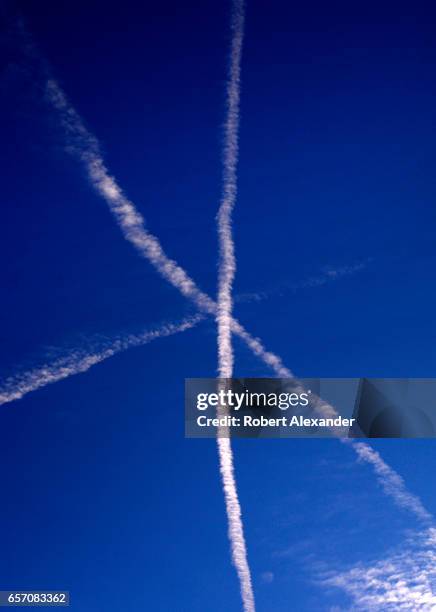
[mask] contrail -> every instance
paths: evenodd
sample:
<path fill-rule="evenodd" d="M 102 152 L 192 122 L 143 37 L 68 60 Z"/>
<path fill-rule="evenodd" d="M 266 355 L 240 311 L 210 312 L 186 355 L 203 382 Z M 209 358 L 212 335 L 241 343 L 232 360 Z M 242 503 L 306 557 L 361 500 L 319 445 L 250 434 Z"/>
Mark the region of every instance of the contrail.
<path fill-rule="evenodd" d="M 426 522 L 431 522 L 435 519 L 425 508 L 419 498 L 407 490 L 403 478 L 384 462 L 379 453 L 366 443 L 343 439 L 343 442 L 350 445 L 356 453 L 359 459 L 367 463 L 373 468 L 377 478 L 387 496 L 391 497 L 397 505 L 411 512 L 420 520 Z"/>
<path fill-rule="evenodd" d="M 237 187 L 236 174 L 238 155 L 238 142 L 241 56 L 244 31 L 244 0 L 234 0 L 232 7 L 232 19 L 231 24 L 232 36 L 229 73 L 227 87 L 227 114 L 224 132 L 224 151 L 223 194 L 217 218 L 220 256 L 217 305 L 216 309 L 218 356 L 218 369 L 220 378 L 231 378 L 233 373 L 233 354 L 231 338 L 232 310 L 232 287 L 236 266 L 231 224 L 231 214 L 235 203 Z M 230 542 L 233 562 L 239 578 L 242 601 L 245 612 L 255 612 L 255 605 L 250 568 L 248 563 L 246 545 L 234 470 L 233 454 L 228 430 L 219 428 L 217 434 L 218 454 L 228 522 L 228 534 Z M 221 380 L 217 386 L 226 385 Z M 227 411 L 224 406 L 221 411 Z"/>
<path fill-rule="evenodd" d="M 228 522 L 228 533 L 231 546 L 233 560 L 239 579 L 244 610 L 247 612 L 255 612 L 255 605 L 250 570 L 247 559 L 247 554 L 242 521 L 241 518 L 241 509 L 238 497 L 234 473 L 233 456 L 230 439 L 227 437 L 218 437 L 217 440 L 219 456 L 220 469 L 223 485 Z"/>
<path fill-rule="evenodd" d="M 106 201 L 125 238 L 130 242 L 142 256 L 149 260 L 161 275 L 185 296 L 193 300 L 200 309 L 210 314 L 214 314 L 215 306 L 213 301 L 197 287 L 193 281 L 177 263 L 169 258 L 163 250 L 159 240 L 146 229 L 144 220 L 133 204 L 125 195 L 113 177 L 109 174 L 102 157 L 97 139 L 88 131 L 79 115 L 71 105 L 55 80 L 47 79 L 46 92 L 48 99 L 58 113 L 67 138 L 67 150 L 79 158 L 85 166 L 90 182 L 95 189 Z"/>
<path fill-rule="evenodd" d="M 201 314 L 184 319 L 179 323 L 167 323 L 154 329 L 145 331 L 137 335 L 129 335 L 115 340 L 93 352 L 82 350 L 76 350 L 50 364 L 40 366 L 22 374 L 7 378 L 0 386 L 0 405 L 20 399 L 27 394 L 47 385 L 86 371 L 96 364 L 101 362 L 129 348 L 146 344 L 156 339 L 166 337 L 190 329 L 199 323 L 205 316 Z"/>
<path fill-rule="evenodd" d="M 337 267 L 325 267 L 318 276 L 311 276 L 297 282 L 281 282 L 275 287 L 268 289 L 251 292 L 241 293 L 235 296 L 234 301 L 240 303 L 260 302 L 268 299 L 272 297 L 283 297 L 288 291 L 295 292 L 301 290 L 320 287 L 329 283 L 348 277 L 353 276 L 364 270 L 368 264 L 372 262 L 373 258 L 369 257 L 359 263 Z"/>
<path fill-rule="evenodd" d="M 231 49 L 229 75 L 227 87 L 227 116 L 225 124 L 224 138 L 223 193 L 217 219 L 218 223 L 219 253 L 220 260 L 219 269 L 217 311 L 219 376 L 223 378 L 231 378 L 233 370 L 233 353 L 231 341 L 232 299 L 232 287 L 236 269 L 231 217 L 236 199 L 237 191 L 238 136 L 239 128 L 240 78 L 242 49 L 244 29 L 244 0 L 233 0 L 232 29 L 233 34 Z"/>

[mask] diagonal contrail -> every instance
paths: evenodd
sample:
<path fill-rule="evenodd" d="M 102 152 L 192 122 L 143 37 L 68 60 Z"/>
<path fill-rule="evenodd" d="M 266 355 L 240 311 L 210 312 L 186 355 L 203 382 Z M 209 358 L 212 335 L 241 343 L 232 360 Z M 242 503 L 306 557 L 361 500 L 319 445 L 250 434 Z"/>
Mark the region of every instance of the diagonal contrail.
<path fill-rule="evenodd" d="M 154 329 L 148 330 L 136 335 L 129 335 L 106 343 L 94 351 L 76 350 L 48 364 L 43 365 L 18 375 L 7 378 L 0 386 L 0 405 L 20 399 L 27 394 L 40 388 L 88 370 L 93 366 L 129 348 L 146 344 L 156 339 L 166 337 L 190 329 L 206 317 L 200 314 L 185 319 L 178 323 L 167 323 Z"/>
<path fill-rule="evenodd" d="M 218 295 L 216 311 L 218 355 L 218 369 L 220 378 L 231 378 L 233 373 L 233 352 L 231 340 L 232 306 L 232 285 L 236 267 L 231 224 L 231 214 L 235 203 L 237 186 L 236 174 L 238 155 L 239 105 L 240 93 L 240 71 L 242 47 L 244 31 L 244 0 L 233 0 L 231 29 L 232 35 L 229 72 L 227 86 L 227 112 L 224 133 L 223 194 L 217 218 L 220 256 L 218 283 Z M 233 562 L 238 575 L 244 612 L 255 612 L 255 605 L 250 568 L 248 562 L 241 512 L 234 471 L 233 454 L 228 430 L 219 428 L 217 434 L 217 445 L 228 523 L 228 534 L 230 542 Z M 219 386 L 226 383 L 219 381 Z"/>
<path fill-rule="evenodd" d="M 425 523 L 430 523 L 434 521 L 432 514 L 428 512 L 419 498 L 408 490 L 402 477 L 397 473 L 381 458 L 380 454 L 376 451 L 367 443 L 350 440 L 341 440 L 345 443 L 351 445 L 358 457 L 358 459 L 367 463 L 373 468 L 377 479 L 387 496 L 391 497 L 396 504 L 400 507 L 411 512 L 416 518 Z"/>

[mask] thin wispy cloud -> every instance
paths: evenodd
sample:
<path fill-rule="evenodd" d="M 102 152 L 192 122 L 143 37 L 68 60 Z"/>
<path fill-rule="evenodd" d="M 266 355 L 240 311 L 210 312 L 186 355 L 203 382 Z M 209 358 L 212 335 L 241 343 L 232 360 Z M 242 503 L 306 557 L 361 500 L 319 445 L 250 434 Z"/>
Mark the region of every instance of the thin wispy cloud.
<path fill-rule="evenodd" d="M 263 584 L 271 584 L 274 580 L 274 573 L 270 571 L 266 571 L 262 573 L 260 578 Z"/>
<path fill-rule="evenodd" d="M 70 352 L 66 355 L 57 359 L 50 363 L 46 363 L 24 372 L 10 377 L 0 383 L 0 405 L 20 399 L 31 392 L 69 377 L 85 372 L 95 365 L 127 349 L 147 344 L 156 339 L 163 338 L 191 329 L 204 319 L 204 315 L 199 314 L 185 319 L 178 323 L 166 323 L 154 329 L 150 329 L 138 334 L 121 337 L 91 350 L 78 349 Z"/>
<path fill-rule="evenodd" d="M 242 303 L 257 302 L 266 300 L 272 297 L 282 297 L 288 292 L 294 293 L 301 290 L 320 287 L 332 282 L 356 275 L 365 269 L 372 259 L 367 257 L 364 261 L 349 265 L 335 267 L 331 266 L 327 266 L 317 275 L 311 276 L 298 282 L 286 282 L 280 283 L 277 287 L 261 291 L 249 292 L 238 294 L 235 298 L 235 302 Z"/>
<path fill-rule="evenodd" d="M 352 567 L 341 569 L 329 569 L 321 574 L 320 584 L 325 587 L 339 589 L 348 595 L 353 603 L 345 609 L 363 612 L 371 612 L 375 610 L 392 611 L 433 612 L 436 608 L 436 528 L 430 528 L 425 531 L 414 533 L 408 537 L 405 543 L 382 558 L 367 564 L 358 564 Z"/>

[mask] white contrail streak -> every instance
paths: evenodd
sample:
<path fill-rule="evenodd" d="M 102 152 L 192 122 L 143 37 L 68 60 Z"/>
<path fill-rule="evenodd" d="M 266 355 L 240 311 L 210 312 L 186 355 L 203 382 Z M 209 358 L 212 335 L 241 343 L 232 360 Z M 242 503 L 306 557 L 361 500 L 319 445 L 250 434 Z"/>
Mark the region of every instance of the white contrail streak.
<path fill-rule="evenodd" d="M 230 439 L 227 437 L 217 437 L 220 467 L 225 499 L 226 508 L 228 519 L 228 534 L 231 545 L 232 557 L 239 579 L 242 599 L 245 612 L 255 612 L 255 607 L 254 595 L 253 593 L 250 569 L 248 564 L 246 547 L 243 526 L 241 516 L 241 509 L 238 497 L 234 473 L 233 456 Z"/>
<path fill-rule="evenodd" d="M 349 440 L 343 440 L 344 443 L 350 444 L 360 460 L 366 462 L 373 468 L 377 478 L 387 496 L 391 497 L 397 505 L 411 512 L 420 520 L 426 522 L 431 522 L 435 519 L 425 508 L 419 498 L 407 490 L 403 478 L 384 462 L 379 453 L 372 448 L 366 443 Z"/>
<path fill-rule="evenodd" d="M 227 116 L 225 124 L 224 137 L 223 188 L 222 198 L 217 218 L 218 224 L 219 252 L 220 261 L 219 270 L 217 310 L 219 375 L 223 378 L 231 378 L 233 370 L 233 353 L 231 340 L 232 302 L 232 287 L 236 269 L 236 264 L 232 231 L 232 213 L 236 199 L 237 191 L 238 135 L 239 127 L 240 83 L 241 59 L 244 29 L 244 5 L 243 0 L 233 0 L 232 29 L 233 34 L 231 49 L 229 74 L 227 88 Z"/>
<path fill-rule="evenodd" d="M 200 314 L 183 320 L 179 323 L 168 323 L 154 329 L 146 331 L 137 335 L 129 335 L 125 337 L 119 338 L 92 352 L 84 350 L 76 350 L 56 360 L 52 363 L 43 365 L 24 373 L 7 378 L 0 386 L 0 405 L 20 399 L 27 394 L 40 388 L 77 374 L 85 372 L 95 365 L 129 348 L 146 344 L 156 339 L 166 337 L 192 328 L 203 319 L 204 315 Z"/>
<path fill-rule="evenodd" d="M 233 373 L 233 353 L 231 340 L 232 308 L 232 286 L 236 267 L 231 222 L 231 216 L 236 197 L 237 185 L 236 174 L 238 155 L 239 104 L 240 94 L 240 69 L 244 27 L 244 0 L 234 0 L 232 8 L 232 36 L 229 73 L 227 88 L 227 114 L 224 133 L 224 152 L 223 195 L 218 214 L 218 230 L 220 257 L 216 318 L 218 330 L 218 369 L 220 378 L 231 378 Z M 248 562 L 241 512 L 234 471 L 233 454 L 228 430 L 218 429 L 217 442 L 221 476 L 228 522 L 228 530 L 233 562 L 238 575 L 244 612 L 255 612 L 255 605 L 250 568 Z"/>
<path fill-rule="evenodd" d="M 114 178 L 110 176 L 102 157 L 98 141 L 85 127 L 80 117 L 71 105 L 57 83 L 52 79 L 48 79 L 46 89 L 47 97 L 59 114 L 67 139 L 67 150 L 78 157 L 84 164 L 90 181 L 94 188 L 106 201 L 126 240 L 132 243 L 138 252 L 144 257 L 149 260 L 159 273 L 185 296 L 193 300 L 201 310 L 213 315 L 215 308 L 215 303 L 199 289 L 183 269 L 174 261 L 169 258 L 163 250 L 159 240 L 146 229 L 144 220 L 133 204 L 124 194 Z"/>

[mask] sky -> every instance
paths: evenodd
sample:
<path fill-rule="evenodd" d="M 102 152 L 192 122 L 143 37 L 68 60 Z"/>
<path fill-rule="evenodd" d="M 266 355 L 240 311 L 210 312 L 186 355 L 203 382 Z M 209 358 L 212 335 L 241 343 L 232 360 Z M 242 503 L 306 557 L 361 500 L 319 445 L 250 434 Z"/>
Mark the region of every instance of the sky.
<path fill-rule="evenodd" d="M 235 315 L 300 377 L 432 377 L 435 371 L 435 235 L 436 49 L 434 8 L 428 3 L 302 4 L 248 0 L 242 64 L 240 148 L 237 202 L 233 217 L 236 254 Z M 103 200 L 93 191 L 80 164 L 66 151 L 63 133 L 43 94 L 42 67 L 44 61 L 90 130 L 99 140 L 108 166 L 164 247 L 212 297 L 217 293 L 216 215 L 220 198 L 230 2 L 124 3 L 23 1 L 2 5 L 0 97 L 2 191 L 0 337 L 0 380 L 78 349 L 119 335 L 135 333 L 197 313 L 194 307 L 157 275 L 123 238 Z M 241 611 L 239 588 L 230 557 L 215 441 L 184 439 L 183 394 L 185 377 L 213 377 L 217 370 L 216 328 L 211 318 L 191 330 L 126 351 L 88 370 L 0 407 L 3 502 L 0 507 L 0 589 L 70 590 L 73 611 Z M 369 466 L 357 462 L 351 450 L 335 440 L 235 440 L 235 466 L 257 609 L 270 612 L 366 609 L 362 593 L 338 587 L 339 577 L 416 550 L 423 530 L 418 520 L 385 497 Z M 430 477 L 435 467 L 434 441 L 379 440 L 370 442 L 430 512 L 436 513 L 436 498 Z M 235 339 L 235 376 L 274 375 Z M 20 19 L 38 52 L 30 57 L 16 24 Z"/>

